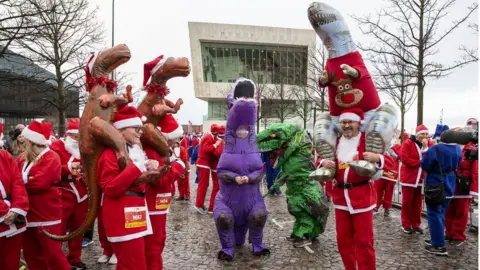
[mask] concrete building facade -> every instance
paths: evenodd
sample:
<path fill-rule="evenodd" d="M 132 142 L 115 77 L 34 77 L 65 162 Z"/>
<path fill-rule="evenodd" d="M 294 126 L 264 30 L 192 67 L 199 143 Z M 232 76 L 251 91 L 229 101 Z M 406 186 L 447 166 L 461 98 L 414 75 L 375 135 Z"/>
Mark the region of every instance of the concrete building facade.
<path fill-rule="evenodd" d="M 229 91 L 233 82 L 240 77 L 246 77 L 254 80 L 259 88 L 268 89 L 263 91 L 261 104 L 273 104 L 278 101 L 294 103 L 298 102 L 298 98 L 293 98 L 292 93 L 300 87 L 307 89 L 312 82 L 313 72 L 309 65 L 309 61 L 316 50 L 316 35 L 313 30 L 225 24 L 189 22 L 189 31 L 191 51 L 191 62 L 195 97 L 208 102 L 208 116 L 204 123 L 204 130 L 208 131 L 211 123 L 224 123 L 226 116 L 226 109 L 225 98 Z M 269 115 L 270 122 L 275 122 L 274 115 Z M 282 92 L 281 97 L 275 91 L 280 88 Z M 299 122 L 294 116 L 288 121 Z M 266 96 L 268 90 L 270 94 Z"/>

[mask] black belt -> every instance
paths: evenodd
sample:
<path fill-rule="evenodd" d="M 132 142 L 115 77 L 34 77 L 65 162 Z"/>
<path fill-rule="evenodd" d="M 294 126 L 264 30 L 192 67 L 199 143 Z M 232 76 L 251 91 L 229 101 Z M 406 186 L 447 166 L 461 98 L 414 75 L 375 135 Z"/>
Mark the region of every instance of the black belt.
<path fill-rule="evenodd" d="M 2 199 L 5 200 L 10 201 L 11 199 L 11 194 L 6 194 L 6 197 Z"/>
<path fill-rule="evenodd" d="M 77 182 L 73 179 L 62 179 L 61 182 L 68 183 L 74 183 Z"/>
<path fill-rule="evenodd" d="M 345 184 L 338 182 L 336 184 L 337 187 L 344 189 L 351 189 L 355 187 L 363 185 L 368 184 L 372 181 L 370 179 L 368 180 L 356 183 L 349 183 Z"/>
<path fill-rule="evenodd" d="M 126 196 L 130 196 L 145 197 L 145 193 L 143 192 L 138 192 L 129 190 L 125 192 L 124 195 Z"/>

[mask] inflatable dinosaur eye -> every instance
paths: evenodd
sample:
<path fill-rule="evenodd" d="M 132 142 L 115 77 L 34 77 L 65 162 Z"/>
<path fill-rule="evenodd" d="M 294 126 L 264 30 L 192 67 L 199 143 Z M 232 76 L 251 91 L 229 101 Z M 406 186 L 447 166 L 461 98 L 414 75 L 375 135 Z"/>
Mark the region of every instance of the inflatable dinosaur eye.
<path fill-rule="evenodd" d="M 274 133 L 269 136 L 272 138 L 276 138 L 276 133 L 275 135 Z"/>
<path fill-rule="evenodd" d="M 344 89 L 342 85 L 340 85 L 337 87 L 339 91 L 343 91 L 343 89 Z"/>
<path fill-rule="evenodd" d="M 345 90 L 349 90 L 351 88 L 350 84 L 345 84 L 344 86 Z"/>

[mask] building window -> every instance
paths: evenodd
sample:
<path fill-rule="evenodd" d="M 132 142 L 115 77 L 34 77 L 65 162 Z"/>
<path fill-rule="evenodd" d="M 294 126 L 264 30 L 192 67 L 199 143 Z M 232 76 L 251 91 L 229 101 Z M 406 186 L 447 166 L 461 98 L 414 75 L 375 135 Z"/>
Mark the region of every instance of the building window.
<path fill-rule="evenodd" d="M 245 44 L 223 43 L 201 42 L 201 51 L 203 74 L 203 80 L 206 82 L 233 82 L 240 77 L 246 77 L 251 79 L 258 83 L 274 84 L 307 85 L 308 47 L 304 46 L 292 47 L 264 45 L 251 45 Z"/>

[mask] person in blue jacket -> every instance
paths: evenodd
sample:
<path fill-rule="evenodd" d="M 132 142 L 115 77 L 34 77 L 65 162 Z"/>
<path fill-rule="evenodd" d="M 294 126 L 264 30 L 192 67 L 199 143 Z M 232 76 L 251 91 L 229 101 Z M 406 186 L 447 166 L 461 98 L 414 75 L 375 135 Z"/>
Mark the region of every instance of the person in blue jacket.
<path fill-rule="evenodd" d="M 280 170 L 279 168 L 275 169 L 271 166 L 269 155 L 266 153 L 262 153 L 262 160 L 265 164 L 266 172 L 266 178 L 268 191 L 274 183 L 277 176 Z M 275 189 L 277 190 L 273 190 L 270 194 L 273 196 L 281 196 L 281 194 L 282 194 L 280 189 Z"/>
<path fill-rule="evenodd" d="M 425 241 L 425 250 L 430 253 L 437 255 L 446 256 L 448 255 L 446 248 L 444 236 L 445 222 L 445 216 L 446 210 L 454 193 L 456 181 L 455 172 L 461 161 L 462 157 L 462 153 L 461 149 L 458 145 L 445 143 L 440 140 L 439 143 L 429 148 L 421 160 L 421 167 L 425 172 L 425 186 L 434 186 L 442 182 L 444 186 L 446 200 L 441 205 L 431 205 L 427 204 L 427 216 L 431 239 Z M 448 126 L 443 126 L 439 132 L 440 133 L 449 129 Z"/>
<path fill-rule="evenodd" d="M 198 143 L 195 148 L 194 148 L 190 157 L 190 161 L 191 165 L 193 165 L 195 164 L 198 157 L 198 153 L 199 145 Z M 196 176 L 195 183 L 198 184 L 198 180 L 199 172 L 197 168 L 196 171 Z"/>

